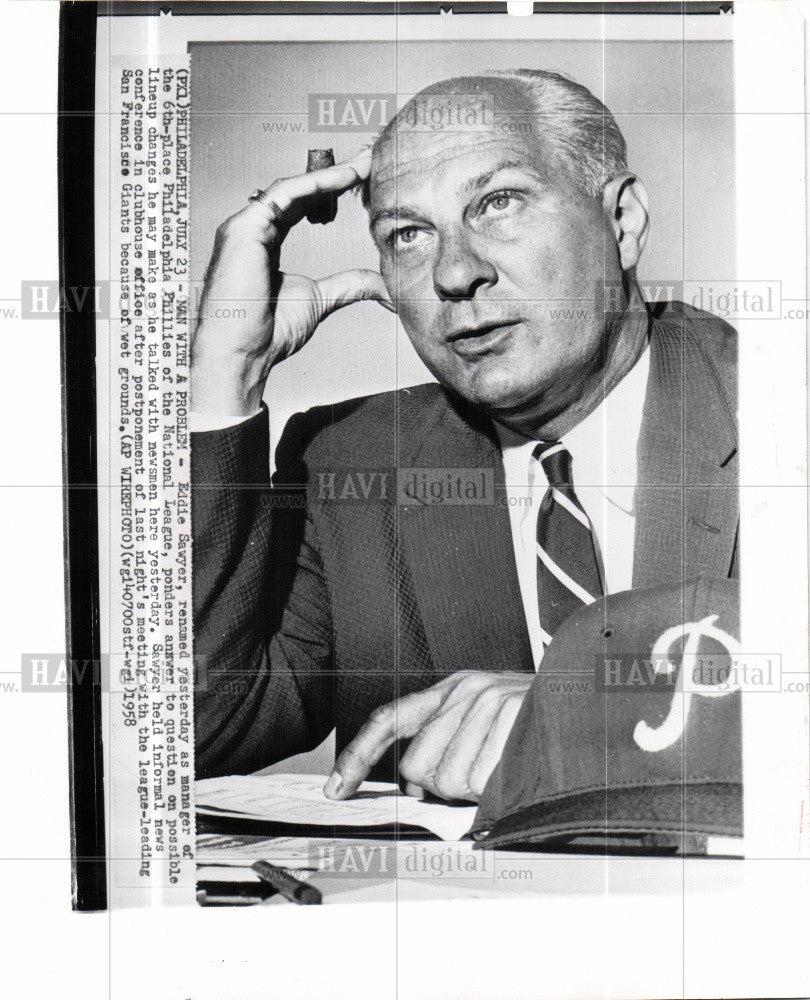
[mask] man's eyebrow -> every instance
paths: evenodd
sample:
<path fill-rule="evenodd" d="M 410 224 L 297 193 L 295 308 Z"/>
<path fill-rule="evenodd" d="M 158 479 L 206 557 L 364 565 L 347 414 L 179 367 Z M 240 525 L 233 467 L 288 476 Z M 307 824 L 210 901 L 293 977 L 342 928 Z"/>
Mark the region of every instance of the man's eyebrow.
<path fill-rule="evenodd" d="M 376 224 L 387 219 L 403 217 L 421 220 L 421 213 L 416 209 L 405 205 L 401 205 L 390 208 L 375 211 L 370 218 L 369 226 L 372 230 Z"/>
<path fill-rule="evenodd" d="M 463 191 L 467 192 L 479 189 L 489 183 L 492 178 L 502 171 L 509 169 L 520 169 L 532 174 L 540 178 L 539 172 L 524 161 L 510 160 L 503 160 L 486 172 L 466 181 L 463 186 Z"/>
<path fill-rule="evenodd" d="M 519 169 L 534 175 L 539 179 L 543 179 L 539 172 L 524 161 L 512 160 L 507 159 L 500 162 L 485 172 L 464 182 L 461 190 L 464 194 L 480 189 L 490 182 L 490 180 L 500 172 L 509 169 Z M 404 205 L 375 211 L 370 218 L 369 228 L 373 229 L 379 222 L 394 218 L 409 218 L 417 220 L 421 220 L 421 214 L 417 209 Z"/>

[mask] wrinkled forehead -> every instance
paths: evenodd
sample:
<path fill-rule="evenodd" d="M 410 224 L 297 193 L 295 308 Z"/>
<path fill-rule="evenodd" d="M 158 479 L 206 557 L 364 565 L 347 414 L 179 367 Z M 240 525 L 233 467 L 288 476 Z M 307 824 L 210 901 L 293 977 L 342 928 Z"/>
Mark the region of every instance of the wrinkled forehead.
<path fill-rule="evenodd" d="M 496 158 L 525 163 L 541 173 L 550 168 L 551 153 L 542 136 L 542 120 L 528 95 L 512 81 L 487 77 L 456 79 L 432 86 L 412 97 L 388 125 L 374 146 L 369 191 L 372 202 L 391 195 L 393 188 L 400 192 L 411 183 L 429 184 L 441 176 L 452 175 L 461 180 L 461 174 L 468 170 L 472 172 Z"/>

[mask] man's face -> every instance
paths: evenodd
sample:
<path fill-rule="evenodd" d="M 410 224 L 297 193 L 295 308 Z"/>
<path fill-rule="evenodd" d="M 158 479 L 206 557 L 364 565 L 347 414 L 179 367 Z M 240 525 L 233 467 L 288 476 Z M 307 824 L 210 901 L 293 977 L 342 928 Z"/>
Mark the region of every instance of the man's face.
<path fill-rule="evenodd" d="M 446 129 L 432 131 L 401 127 L 377 144 L 372 163 L 369 206 L 372 235 L 379 249 L 382 276 L 417 353 L 438 380 L 493 414 L 553 414 L 577 398 L 581 377 L 602 367 L 605 335 L 602 311 L 595 308 L 597 290 L 604 283 L 622 280 L 614 234 L 606 224 L 601 202 L 582 193 L 562 161 L 537 132 L 537 120 L 523 95 L 508 81 L 486 81 L 486 90 L 494 96 L 499 122 L 508 122 L 515 131 L 475 132 Z M 464 103 L 464 97 L 452 97 L 453 104 Z M 481 108 L 479 97 L 468 102 Z"/>

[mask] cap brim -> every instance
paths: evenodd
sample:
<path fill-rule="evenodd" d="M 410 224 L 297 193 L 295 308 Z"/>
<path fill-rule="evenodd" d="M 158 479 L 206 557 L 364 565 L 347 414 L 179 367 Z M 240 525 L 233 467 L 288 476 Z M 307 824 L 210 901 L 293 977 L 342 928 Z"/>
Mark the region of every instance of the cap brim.
<path fill-rule="evenodd" d="M 671 834 L 677 837 L 687 834 L 742 836 L 742 784 L 716 782 L 701 784 L 678 784 L 600 789 L 560 796 L 519 809 L 497 820 L 479 841 L 482 846 L 491 847 L 521 844 L 540 844 L 567 836 L 619 834 L 633 835 L 656 834 Z"/>

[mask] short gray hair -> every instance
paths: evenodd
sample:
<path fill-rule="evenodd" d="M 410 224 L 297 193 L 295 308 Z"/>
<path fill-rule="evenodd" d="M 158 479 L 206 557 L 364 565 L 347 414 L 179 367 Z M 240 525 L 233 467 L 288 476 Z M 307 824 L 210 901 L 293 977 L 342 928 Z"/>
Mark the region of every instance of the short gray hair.
<path fill-rule="evenodd" d="M 571 170 L 575 183 L 588 197 L 599 198 L 605 184 L 627 168 L 627 148 L 623 135 L 611 112 L 587 88 L 559 73 L 544 70 L 514 69 L 491 71 L 476 79 L 480 81 L 493 78 L 510 80 L 527 96 L 537 116 L 538 129 L 551 144 Z M 378 142 L 395 128 L 398 114 L 381 131 Z M 422 93 L 439 92 L 443 84 L 456 82 L 456 78 L 431 85 Z M 366 180 L 361 189 L 363 204 L 369 206 L 369 184 Z"/>
<path fill-rule="evenodd" d="M 513 81 L 529 98 L 542 121 L 542 131 L 572 170 L 573 178 L 583 192 L 593 198 L 600 197 L 604 185 L 618 174 L 627 169 L 627 147 L 622 133 L 611 112 L 585 87 L 561 74 L 543 70 L 518 69 L 492 72 L 491 76 Z"/>

